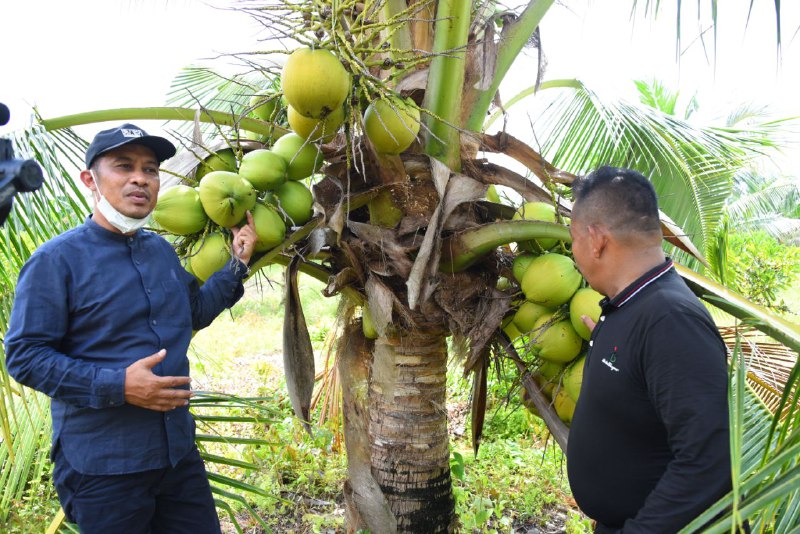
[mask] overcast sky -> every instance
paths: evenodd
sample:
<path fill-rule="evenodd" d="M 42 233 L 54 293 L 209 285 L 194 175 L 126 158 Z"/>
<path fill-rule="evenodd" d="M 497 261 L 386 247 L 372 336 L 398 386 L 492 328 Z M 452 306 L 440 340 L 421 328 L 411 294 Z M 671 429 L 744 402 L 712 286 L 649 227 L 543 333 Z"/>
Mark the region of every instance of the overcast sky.
<path fill-rule="evenodd" d="M 246 14 L 214 8 L 198 0 L 31 0 L 0 2 L 0 101 L 11 107 L 12 123 L 0 129 L 0 135 L 29 124 L 32 105 L 37 105 L 43 116 L 52 117 L 97 109 L 163 105 L 170 82 L 181 67 L 225 53 L 259 50 L 258 27 Z M 547 14 L 542 25 L 542 39 L 548 62 L 546 78 L 580 78 L 596 91 L 636 99 L 632 79 L 659 79 L 688 98 L 697 92 L 703 113 L 713 116 L 747 101 L 770 107 L 776 116 L 800 116 L 800 2 L 782 2 L 783 34 L 782 62 L 778 61 L 773 0 L 755 0 L 749 24 L 746 17 L 751 0 L 728 0 L 720 2 L 716 62 L 713 56 L 714 34 L 709 30 L 710 1 L 701 0 L 704 11 L 697 15 L 697 2 L 684 2 L 681 62 L 676 61 L 675 1 L 662 1 L 659 19 L 631 15 L 631 0 L 561 0 Z M 514 69 L 503 89 L 506 97 L 533 82 L 529 61 Z M 212 5 L 232 5 L 228 0 L 214 0 Z M 160 123 L 144 124 L 149 130 L 158 130 Z M 791 164 L 800 165 L 799 156 Z"/>

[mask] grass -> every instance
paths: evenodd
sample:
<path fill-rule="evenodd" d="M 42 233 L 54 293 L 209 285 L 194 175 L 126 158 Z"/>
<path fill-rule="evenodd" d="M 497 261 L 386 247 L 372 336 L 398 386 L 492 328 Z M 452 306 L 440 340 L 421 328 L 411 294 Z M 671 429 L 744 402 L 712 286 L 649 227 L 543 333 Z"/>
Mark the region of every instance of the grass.
<path fill-rule="evenodd" d="M 270 395 L 277 414 L 274 420 L 257 428 L 218 426 L 215 431 L 223 434 L 233 432 L 266 439 L 271 445 L 238 447 L 234 452 L 226 445 L 216 445 L 212 452 L 241 458 L 261 466 L 256 473 L 228 468 L 227 473 L 262 488 L 267 495 L 252 499 L 262 519 L 276 532 L 327 532 L 343 530 L 342 485 L 346 477 L 346 458 L 337 423 L 329 421 L 315 428 L 314 439 L 308 436 L 293 417 L 283 383 L 282 358 L 282 315 L 280 270 L 269 271 L 273 285 L 250 286 L 243 301 L 195 336 L 195 380 L 237 395 Z M 552 440 L 545 442 L 547 431 L 541 421 L 518 407 L 519 403 L 503 401 L 511 396 L 508 378 L 492 376 L 490 390 L 494 402 L 489 406 L 482 444 L 477 457 L 473 454 L 469 428 L 468 398 L 471 384 L 461 378 L 461 369 L 455 366 L 449 374 L 449 402 L 454 493 L 460 532 L 514 532 L 516 528 L 537 528 L 544 533 L 567 532 L 573 534 L 591 531 L 588 520 L 579 513 L 569 492 L 563 455 Z M 339 300 L 322 297 L 323 283 L 301 276 L 301 300 L 315 349 L 319 352 L 317 370 L 323 366 L 325 337 L 333 326 Z M 255 528 L 255 521 L 234 504 L 242 529 Z M 234 526 L 225 527 L 234 533 Z"/>

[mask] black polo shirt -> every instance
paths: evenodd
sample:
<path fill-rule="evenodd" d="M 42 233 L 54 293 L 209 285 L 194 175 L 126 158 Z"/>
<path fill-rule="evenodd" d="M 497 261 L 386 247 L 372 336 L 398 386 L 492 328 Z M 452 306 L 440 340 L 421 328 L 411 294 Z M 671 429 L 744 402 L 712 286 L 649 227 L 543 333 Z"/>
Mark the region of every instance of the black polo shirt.
<path fill-rule="evenodd" d="M 583 511 L 598 522 L 598 531 L 675 533 L 731 489 L 726 348 L 708 312 L 674 270 L 671 259 L 642 276 L 613 299 L 601 300 L 602 314 L 592 334 L 580 395 L 571 426 L 568 447 L 568 476 L 575 499 Z"/>

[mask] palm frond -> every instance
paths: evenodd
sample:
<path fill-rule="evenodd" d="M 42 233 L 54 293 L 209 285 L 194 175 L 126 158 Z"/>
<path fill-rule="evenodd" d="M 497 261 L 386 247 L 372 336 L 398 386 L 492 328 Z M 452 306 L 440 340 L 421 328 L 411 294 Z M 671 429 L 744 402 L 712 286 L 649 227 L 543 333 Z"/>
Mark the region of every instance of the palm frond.
<path fill-rule="evenodd" d="M 166 105 L 187 108 L 201 108 L 242 115 L 247 115 L 250 98 L 266 88 L 273 88 L 278 99 L 279 85 L 277 76 L 267 71 L 258 71 L 228 77 L 209 67 L 189 66 L 180 70 L 174 79 L 167 94 Z M 219 136 L 230 137 L 232 128 L 226 128 L 221 131 L 217 125 L 206 123 L 200 125 L 200 131 L 204 139 Z M 182 121 L 175 124 L 175 131 L 185 138 L 192 138 L 192 124 Z M 275 117 L 280 120 L 285 124 L 285 118 Z"/>
<path fill-rule="evenodd" d="M 657 191 L 663 211 L 685 230 L 699 249 L 704 250 L 720 220 L 726 199 L 731 191 L 733 175 L 772 142 L 764 132 L 703 129 L 649 107 L 636 106 L 623 102 L 607 102 L 585 86 L 577 90 L 564 91 L 549 104 L 537 124 L 544 151 L 557 167 L 579 174 L 607 164 L 632 168 L 650 177 Z"/>
<path fill-rule="evenodd" d="M 46 178 L 40 190 L 35 193 L 17 196 L 10 216 L 0 231 L 0 262 L 2 269 L 0 276 L 0 413 L 2 420 L 0 427 L 0 519 L 6 519 L 12 506 L 21 500 L 29 483 L 40 479 L 45 469 L 50 440 L 49 402 L 43 395 L 14 383 L 7 373 L 2 342 L 8 323 L 18 274 L 23 265 L 38 246 L 67 229 L 80 223 L 88 212 L 88 205 L 76 182 L 62 163 L 65 154 L 82 149 L 69 142 L 58 141 L 59 137 L 48 133 L 38 127 L 11 135 L 17 157 L 37 160 L 42 167 Z"/>

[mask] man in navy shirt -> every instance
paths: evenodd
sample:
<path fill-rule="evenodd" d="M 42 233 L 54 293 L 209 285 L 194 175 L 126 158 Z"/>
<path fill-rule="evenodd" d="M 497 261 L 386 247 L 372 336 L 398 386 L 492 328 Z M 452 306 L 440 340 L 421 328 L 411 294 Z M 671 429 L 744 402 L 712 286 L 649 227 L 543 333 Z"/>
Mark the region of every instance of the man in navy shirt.
<path fill-rule="evenodd" d="M 89 147 L 80 180 L 91 190 L 95 201 L 92 215 L 79 227 L 62 234 L 38 248 L 21 271 L 6 339 L 7 370 L 15 380 L 50 395 L 53 424 L 52 453 L 54 483 L 67 519 L 77 522 L 82 533 L 216 533 L 220 528 L 203 463 L 194 442 L 195 426 L 187 406 L 191 397 L 187 351 L 193 330 L 208 326 L 220 312 L 234 304 L 243 294 L 242 283 L 256 238 L 250 213 L 247 226 L 232 229 L 234 258 L 201 287 L 183 268 L 171 246 L 161 236 L 142 230 L 156 204 L 159 188 L 159 163 L 175 155 L 175 147 L 165 138 L 149 135 L 135 125 L 127 124 L 98 133 Z"/>
<path fill-rule="evenodd" d="M 664 254 L 656 197 L 651 183 L 638 172 L 606 166 L 573 183 L 574 204 L 571 225 L 574 259 L 588 283 L 605 297 L 601 302 L 602 313 L 596 325 L 584 318 L 592 333 L 581 389 L 570 431 L 567 455 L 568 474 L 574 498 L 585 513 L 597 521 L 596 532 L 664 534 L 677 532 L 731 489 L 726 349 L 707 310 L 690 291 Z"/>

